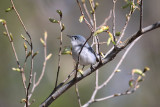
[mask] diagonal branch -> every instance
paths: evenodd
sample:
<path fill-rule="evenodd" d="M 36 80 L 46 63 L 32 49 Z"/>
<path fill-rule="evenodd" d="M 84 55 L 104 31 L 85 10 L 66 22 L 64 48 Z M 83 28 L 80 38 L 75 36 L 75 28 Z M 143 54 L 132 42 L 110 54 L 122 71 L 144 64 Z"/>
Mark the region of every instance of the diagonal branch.
<path fill-rule="evenodd" d="M 143 34 L 147 33 L 147 32 L 151 31 L 160 27 L 160 21 L 156 23 L 146 27 L 142 29 L 142 32 L 137 32 L 132 35 L 123 46 L 118 48 L 119 47 L 114 47 L 113 50 L 111 50 L 109 54 L 103 59 L 101 64 L 97 64 L 92 67 L 95 69 L 90 69 L 90 68 L 85 71 L 83 75 L 82 77 L 82 75 L 78 75 L 76 79 L 73 79 L 67 83 L 63 86 L 61 87 L 56 91 L 41 104 L 40 107 L 46 107 L 48 106 L 60 96 L 71 87 L 81 80 L 88 76 L 94 72 L 101 67 L 113 60 L 118 53 L 134 41 Z"/>

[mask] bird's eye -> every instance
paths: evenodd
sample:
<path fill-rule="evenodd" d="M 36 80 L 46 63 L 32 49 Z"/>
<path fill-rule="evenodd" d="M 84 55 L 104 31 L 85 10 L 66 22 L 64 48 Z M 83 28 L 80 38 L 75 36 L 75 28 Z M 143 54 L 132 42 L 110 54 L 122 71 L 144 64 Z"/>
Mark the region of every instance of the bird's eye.
<path fill-rule="evenodd" d="M 74 37 L 75 40 L 78 38 Z"/>

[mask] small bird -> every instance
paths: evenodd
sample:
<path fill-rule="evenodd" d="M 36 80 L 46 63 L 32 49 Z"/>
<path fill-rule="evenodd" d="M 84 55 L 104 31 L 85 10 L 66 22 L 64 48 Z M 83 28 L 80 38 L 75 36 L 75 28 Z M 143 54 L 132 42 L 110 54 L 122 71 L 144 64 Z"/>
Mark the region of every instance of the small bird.
<path fill-rule="evenodd" d="M 75 36 L 66 35 L 71 39 L 72 49 L 72 56 L 75 61 L 78 62 L 78 56 L 80 51 L 83 45 L 85 46 L 83 48 L 80 54 L 79 59 L 79 64 L 83 66 L 90 65 L 92 65 L 96 63 L 97 61 L 98 63 L 98 59 L 94 51 L 87 42 L 85 45 L 83 44 L 87 41 L 86 40 L 83 36 L 79 35 L 73 35 Z"/>

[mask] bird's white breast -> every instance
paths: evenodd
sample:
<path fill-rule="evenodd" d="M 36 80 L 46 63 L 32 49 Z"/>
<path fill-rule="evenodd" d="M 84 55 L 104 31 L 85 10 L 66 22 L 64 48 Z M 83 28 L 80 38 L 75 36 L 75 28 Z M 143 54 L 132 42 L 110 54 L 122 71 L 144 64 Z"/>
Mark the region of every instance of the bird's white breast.
<path fill-rule="evenodd" d="M 79 62 L 79 64 L 82 65 L 86 65 L 95 64 L 96 62 L 96 58 L 94 54 L 89 50 L 88 49 L 87 47 L 83 47 L 83 49 L 81 53 L 79 59 L 80 57 Z M 72 48 L 72 55 L 73 59 L 77 62 L 78 61 L 78 57 L 76 56 L 78 56 L 81 49 L 81 47 L 79 46 L 75 46 L 77 47 Z"/>

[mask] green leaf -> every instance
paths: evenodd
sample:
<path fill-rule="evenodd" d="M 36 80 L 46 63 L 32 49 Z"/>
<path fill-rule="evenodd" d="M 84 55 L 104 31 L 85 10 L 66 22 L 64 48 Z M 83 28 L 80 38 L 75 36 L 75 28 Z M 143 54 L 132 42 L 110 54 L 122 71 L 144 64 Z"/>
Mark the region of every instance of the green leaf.
<path fill-rule="evenodd" d="M 84 16 L 82 16 L 84 15 L 80 16 L 79 21 L 81 24 L 83 22 Z"/>
<path fill-rule="evenodd" d="M 20 69 L 18 68 L 12 68 L 13 71 L 17 71 L 20 72 Z"/>
<path fill-rule="evenodd" d="M 63 23 L 62 26 L 61 33 L 65 28 L 64 24 Z"/>
<path fill-rule="evenodd" d="M 12 6 L 8 8 L 4 11 L 7 12 L 9 12 L 14 9 L 13 8 Z"/>
<path fill-rule="evenodd" d="M 109 46 L 111 42 L 111 38 L 108 38 L 107 42 L 107 46 Z"/>
<path fill-rule="evenodd" d="M 26 57 L 26 59 L 32 54 L 31 51 L 29 51 Z"/>
<path fill-rule="evenodd" d="M 0 23 L 5 24 L 6 24 L 6 21 L 4 19 L 0 19 Z"/>
<path fill-rule="evenodd" d="M 65 47 L 63 51 L 62 50 L 62 55 L 65 55 L 70 54 L 71 55 L 72 54 L 71 49 L 70 47 Z"/>
<path fill-rule="evenodd" d="M 136 74 L 140 75 L 144 77 L 145 75 L 142 70 L 138 69 L 133 69 L 132 72 L 132 74 Z"/>
<path fill-rule="evenodd" d="M 39 52 L 38 51 L 34 53 L 32 57 L 32 60 Z"/>
<path fill-rule="evenodd" d="M 27 46 L 24 41 L 24 44 L 23 44 L 26 52 L 27 49 Z"/>
<path fill-rule="evenodd" d="M 145 67 L 143 71 L 144 74 L 146 72 L 151 70 L 150 69 L 149 67 Z"/>
<path fill-rule="evenodd" d="M 41 37 L 40 40 L 43 45 L 44 47 L 45 45 L 45 43 L 43 39 Z"/>
<path fill-rule="evenodd" d="M 138 82 L 142 82 L 143 81 L 142 76 L 139 76 L 137 79 Z"/>
<path fill-rule="evenodd" d="M 61 19 L 62 17 L 62 11 L 60 10 L 55 11 L 60 15 Z"/>
<path fill-rule="evenodd" d="M 7 36 L 7 32 L 3 32 L 3 35 L 6 36 Z"/>
<path fill-rule="evenodd" d="M 101 33 L 106 31 L 110 29 L 109 28 L 108 26 L 101 26 L 101 28 L 96 31 L 93 35 L 96 36 Z"/>
<path fill-rule="evenodd" d="M 117 33 L 114 35 L 119 36 L 121 35 L 121 32 L 115 32 Z"/>
<path fill-rule="evenodd" d="M 114 40 L 114 38 L 111 32 L 107 31 L 108 34 L 111 39 L 112 42 L 115 46 L 116 44 Z"/>
<path fill-rule="evenodd" d="M 9 42 L 13 42 L 13 36 L 11 32 L 10 35 L 11 41 Z"/>
<path fill-rule="evenodd" d="M 58 23 L 60 22 L 54 19 L 50 18 L 49 17 L 49 21 L 53 23 Z"/>
<path fill-rule="evenodd" d="M 26 38 L 21 34 L 22 39 L 26 40 Z"/>
<path fill-rule="evenodd" d="M 78 68 L 78 73 L 79 71 L 82 76 L 84 74 L 83 70 L 79 69 Z"/>
<path fill-rule="evenodd" d="M 22 98 L 24 99 L 21 99 L 20 103 L 25 103 L 26 101 L 26 99 Z"/>
<path fill-rule="evenodd" d="M 49 60 L 51 58 L 52 54 L 50 53 L 46 58 L 46 60 Z"/>
<path fill-rule="evenodd" d="M 129 83 L 129 85 L 131 88 L 134 87 L 135 80 L 134 82 L 134 80 L 130 80 Z"/>

